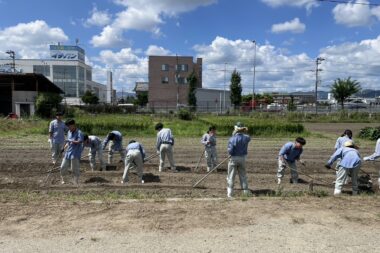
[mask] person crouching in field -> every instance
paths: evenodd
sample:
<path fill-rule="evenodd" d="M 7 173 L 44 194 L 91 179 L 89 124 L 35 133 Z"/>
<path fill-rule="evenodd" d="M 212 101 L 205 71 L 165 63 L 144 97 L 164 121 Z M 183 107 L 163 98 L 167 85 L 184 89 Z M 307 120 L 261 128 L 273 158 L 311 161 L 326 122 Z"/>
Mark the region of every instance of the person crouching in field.
<path fill-rule="evenodd" d="M 205 156 L 207 163 L 207 172 L 208 172 L 214 168 L 217 164 L 217 160 L 216 141 L 216 127 L 214 126 L 210 126 L 208 131 L 202 137 L 201 142 L 205 147 Z"/>
<path fill-rule="evenodd" d="M 67 171 L 67 169 L 70 165 L 74 176 L 74 184 L 77 185 L 79 184 L 80 168 L 80 160 L 83 148 L 83 135 L 81 131 L 77 128 L 74 120 L 67 120 L 66 124 L 69 129 L 65 146 L 66 151 L 61 166 L 61 184 L 65 184 L 64 177 Z"/>
<path fill-rule="evenodd" d="M 89 154 L 90 166 L 92 170 L 92 171 L 96 170 L 96 155 L 98 155 L 98 157 L 100 164 L 101 170 L 105 171 L 106 169 L 106 165 L 103 156 L 103 152 L 101 139 L 98 137 L 93 135 L 87 136 L 89 135 L 85 134 L 83 140 L 84 138 L 84 147 L 89 147 Z"/>
<path fill-rule="evenodd" d="M 251 191 L 248 189 L 248 185 L 245 164 L 246 157 L 247 153 L 248 145 L 251 139 L 247 134 L 244 134 L 249 130 L 244 125 L 239 122 L 234 126 L 233 136 L 229 139 L 228 146 L 228 152 L 230 156 L 228 165 L 227 186 L 227 197 L 231 198 L 233 195 L 234 182 L 235 176 L 238 171 L 239 174 L 240 184 L 244 194 L 251 195 Z"/>
<path fill-rule="evenodd" d="M 352 138 L 353 134 L 351 130 L 350 129 L 346 129 L 341 136 L 337 138 L 336 143 L 334 147 L 334 152 L 339 149 L 343 147 L 344 147 L 344 142 L 352 140 L 350 141 L 354 142 Z M 338 170 L 339 164 L 341 159 L 339 157 L 336 162 L 335 170 L 338 172 Z M 350 175 L 349 173 L 344 184 L 347 184 L 350 180 Z"/>
<path fill-rule="evenodd" d="M 174 161 L 173 157 L 173 153 L 174 137 L 172 134 L 171 130 L 168 128 L 163 128 L 163 124 L 161 123 L 157 123 L 155 127 L 155 129 L 157 132 L 157 137 L 156 146 L 157 152 L 160 156 L 159 172 L 161 172 L 164 167 L 165 157 L 167 155 L 170 165 L 171 169 L 173 172 L 177 172 Z"/>
<path fill-rule="evenodd" d="M 55 166 L 60 155 L 60 153 L 64 146 L 65 136 L 65 132 L 69 131 L 68 130 L 67 125 L 66 127 L 65 122 L 62 121 L 62 115 L 64 115 L 60 112 L 56 112 L 56 119 L 50 122 L 49 127 L 49 141 L 52 154 L 52 162 Z"/>
<path fill-rule="evenodd" d="M 298 175 L 297 170 L 296 161 L 303 163 L 300 159 L 301 155 L 303 151 L 303 147 L 306 143 L 305 139 L 301 137 L 297 137 L 294 143 L 293 142 L 289 142 L 282 146 L 282 147 L 279 153 L 278 160 L 277 183 L 280 185 L 284 176 L 285 170 L 287 166 L 289 166 L 291 171 L 291 182 L 294 184 L 298 183 Z"/>
<path fill-rule="evenodd" d="M 121 160 L 119 161 L 124 162 L 125 160 L 125 151 L 123 147 L 122 141 L 123 139 L 122 135 L 119 131 L 113 130 L 115 131 L 110 132 L 104 140 L 102 144 L 102 150 L 105 150 L 106 147 L 109 142 L 110 142 L 108 155 L 108 164 L 112 164 L 114 151 L 115 152 L 119 152 L 121 157 Z"/>
<path fill-rule="evenodd" d="M 137 168 L 138 177 L 140 181 L 143 185 L 144 182 L 143 177 L 143 164 L 145 157 L 145 151 L 142 145 L 134 140 L 131 140 L 128 145 L 126 150 L 127 152 L 125 163 L 125 169 L 123 175 L 123 177 L 121 183 L 123 184 L 128 182 L 129 181 L 128 176 L 128 171 L 133 168 Z"/>
<path fill-rule="evenodd" d="M 358 172 L 360 168 L 361 164 L 361 160 L 360 155 L 353 142 L 351 140 L 344 142 L 344 146 L 337 150 L 331 157 L 324 167 L 331 169 L 331 166 L 339 157 L 341 160 L 338 167 L 337 177 L 335 183 L 334 195 L 336 196 L 341 194 L 342 188 L 345 181 L 349 173 L 351 174 L 352 182 L 352 194 L 357 196 L 358 190 Z"/>
<path fill-rule="evenodd" d="M 380 157 L 380 139 L 379 137 L 376 143 L 375 152 L 371 155 L 363 158 L 364 161 L 374 161 Z M 379 176 L 378 180 L 379 190 L 380 188 L 380 169 L 379 171 Z"/>

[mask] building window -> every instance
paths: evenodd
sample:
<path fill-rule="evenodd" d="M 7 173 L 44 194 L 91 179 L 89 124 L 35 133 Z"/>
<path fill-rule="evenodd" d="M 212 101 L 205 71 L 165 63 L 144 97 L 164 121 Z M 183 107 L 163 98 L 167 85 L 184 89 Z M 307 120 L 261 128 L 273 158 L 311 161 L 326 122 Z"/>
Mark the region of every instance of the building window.
<path fill-rule="evenodd" d="M 167 64 L 162 64 L 162 68 L 161 66 L 162 71 L 169 71 L 169 65 Z"/>
<path fill-rule="evenodd" d="M 161 79 L 161 83 L 166 84 L 170 83 L 169 82 L 169 78 L 167 77 L 162 77 Z"/>
<path fill-rule="evenodd" d="M 90 69 L 86 69 L 86 80 L 91 81 L 92 81 L 92 71 Z"/>
<path fill-rule="evenodd" d="M 33 65 L 33 73 L 40 74 L 41 74 L 45 76 L 50 76 L 50 66 L 48 65 Z"/>
<path fill-rule="evenodd" d="M 186 64 L 177 64 L 176 67 L 176 71 L 179 71 L 188 72 L 188 65 Z"/>
<path fill-rule="evenodd" d="M 176 77 L 176 83 L 181 84 L 187 84 L 187 78 L 183 77 Z"/>

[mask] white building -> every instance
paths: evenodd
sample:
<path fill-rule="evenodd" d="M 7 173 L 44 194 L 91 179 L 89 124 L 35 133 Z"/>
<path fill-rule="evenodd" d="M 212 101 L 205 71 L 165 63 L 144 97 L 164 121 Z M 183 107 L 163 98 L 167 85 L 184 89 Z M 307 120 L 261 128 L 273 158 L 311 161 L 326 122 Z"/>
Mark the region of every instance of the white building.
<path fill-rule="evenodd" d="M 10 72 L 33 73 L 43 74 L 46 77 L 65 92 L 65 99 L 68 104 L 76 104 L 81 103 L 80 97 L 84 95 L 85 91 L 89 90 L 98 96 L 100 102 L 107 102 L 107 86 L 96 82 L 92 80 L 92 67 L 85 63 L 85 51 L 78 46 L 50 45 L 50 59 L 15 59 L 15 69 L 12 69 L 8 66 L 12 66 L 12 59 L 0 59 L 0 72 Z"/>
<path fill-rule="evenodd" d="M 197 107 L 197 111 L 200 112 L 224 112 L 230 109 L 231 105 L 230 94 L 230 90 L 207 89 L 205 88 L 197 88 L 196 91 Z"/>

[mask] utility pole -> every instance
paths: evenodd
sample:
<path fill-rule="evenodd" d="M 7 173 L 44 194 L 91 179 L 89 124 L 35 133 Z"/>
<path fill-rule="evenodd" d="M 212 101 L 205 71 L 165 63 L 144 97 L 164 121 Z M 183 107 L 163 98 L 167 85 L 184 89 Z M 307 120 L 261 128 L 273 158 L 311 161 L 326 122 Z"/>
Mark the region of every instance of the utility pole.
<path fill-rule="evenodd" d="M 228 63 L 224 63 L 224 93 L 223 97 L 224 95 L 223 102 L 223 111 L 225 110 L 226 104 L 226 64 Z"/>
<path fill-rule="evenodd" d="M 176 107 L 178 110 L 179 104 L 179 63 L 178 56 L 176 53 L 176 68 L 175 66 L 176 75 L 175 80 L 177 84 L 177 103 Z"/>
<path fill-rule="evenodd" d="M 317 91 L 318 93 L 319 76 L 319 71 L 322 71 L 322 69 L 319 69 L 319 65 L 322 64 L 320 63 L 326 59 L 319 57 L 316 60 L 316 71 L 315 69 L 316 74 L 315 91 L 315 113 L 318 114 L 318 110 L 317 103 L 318 94 Z"/>
<path fill-rule="evenodd" d="M 8 53 L 11 59 L 12 59 L 12 63 L 9 65 L 11 65 L 11 69 L 12 73 L 15 73 L 16 72 L 15 65 L 15 52 L 11 50 L 6 51 L 7 55 Z"/>
<path fill-rule="evenodd" d="M 254 52 L 253 69 L 253 78 L 252 95 L 252 112 L 255 108 L 255 76 L 256 60 L 256 45 L 257 45 L 255 40 L 251 41 L 254 43 Z"/>

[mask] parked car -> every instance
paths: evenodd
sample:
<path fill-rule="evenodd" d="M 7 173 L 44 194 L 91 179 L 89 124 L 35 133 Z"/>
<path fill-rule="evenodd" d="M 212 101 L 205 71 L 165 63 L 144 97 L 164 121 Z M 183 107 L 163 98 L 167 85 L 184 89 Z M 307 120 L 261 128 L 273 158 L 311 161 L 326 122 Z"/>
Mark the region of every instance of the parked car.
<path fill-rule="evenodd" d="M 354 100 L 356 101 L 347 102 L 349 103 L 344 103 L 345 108 L 350 109 L 355 109 L 368 108 L 368 104 L 365 103 L 359 100 Z"/>
<path fill-rule="evenodd" d="M 282 111 L 284 107 L 280 104 L 278 103 L 272 103 L 267 106 L 267 111 L 278 112 L 278 111 Z"/>

